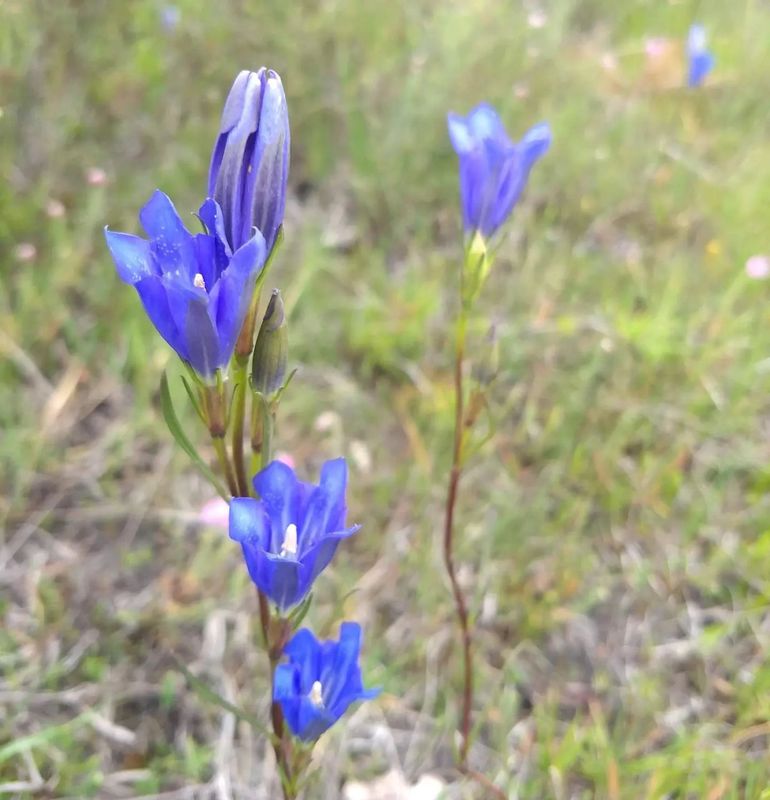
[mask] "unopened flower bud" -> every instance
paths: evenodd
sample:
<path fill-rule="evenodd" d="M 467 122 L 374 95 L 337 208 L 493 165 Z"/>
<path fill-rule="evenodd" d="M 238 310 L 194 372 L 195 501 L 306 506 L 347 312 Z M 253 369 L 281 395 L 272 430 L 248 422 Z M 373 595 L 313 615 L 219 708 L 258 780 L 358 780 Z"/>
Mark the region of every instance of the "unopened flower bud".
<path fill-rule="evenodd" d="M 241 71 L 231 89 L 224 107 L 219 134 L 213 150 L 209 174 L 208 193 L 222 209 L 225 236 L 234 252 L 253 236 L 253 228 L 257 227 L 265 238 L 268 254 L 272 249 L 283 220 L 289 162 L 290 134 L 286 99 L 280 78 L 275 71 L 263 67 L 257 72 Z"/>
<path fill-rule="evenodd" d="M 288 355 L 288 336 L 283 303 L 279 290 L 275 289 L 272 294 L 259 330 L 254 350 L 252 364 L 252 389 L 264 395 L 274 394 L 283 385 L 287 369 Z"/>

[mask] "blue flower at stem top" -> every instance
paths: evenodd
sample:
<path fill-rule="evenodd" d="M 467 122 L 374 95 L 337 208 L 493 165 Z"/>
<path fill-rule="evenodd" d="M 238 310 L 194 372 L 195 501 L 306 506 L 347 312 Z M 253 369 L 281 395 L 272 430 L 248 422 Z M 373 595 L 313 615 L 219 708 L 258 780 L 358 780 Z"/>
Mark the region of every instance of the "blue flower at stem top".
<path fill-rule="evenodd" d="M 686 48 L 688 69 L 687 84 L 689 88 L 696 88 L 702 85 L 706 77 L 713 68 L 715 63 L 714 55 L 707 48 L 707 36 L 703 25 L 693 24 L 689 31 Z"/>
<path fill-rule="evenodd" d="M 276 72 L 263 67 L 257 72 L 241 71 L 234 81 L 223 110 L 219 135 L 213 149 L 209 173 L 208 194 L 220 204 L 223 214 L 225 235 L 232 248 L 237 250 L 251 235 L 252 228 L 256 226 L 265 237 L 268 253 L 272 250 L 284 213 L 289 163 L 290 135 L 287 103 L 280 77 Z"/>
<path fill-rule="evenodd" d="M 460 190 L 464 227 L 467 233 L 479 232 L 485 238 L 491 237 L 510 215 L 525 186 L 532 166 L 549 148 L 552 136 L 547 123 L 540 123 L 529 130 L 520 142 L 515 143 L 510 140 L 496 111 L 490 105 L 482 103 L 472 110 L 467 117 L 452 113 L 448 114 L 448 129 L 451 142 L 459 158 L 460 166 Z"/>
<path fill-rule="evenodd" d="M 187 230 L 167 195 L 157 190 L 140 212 L 139 219 L 150 239 L 105 229 L 106 240 L 121 280 L 134 286 L 150 319 L 166 342 L 202 377 L 210 378 L 216 370 L 228 364 L 247 311 L 256 280 L 265 262 L 266 250 L 263 236 L 257 230 L 233 253 L 222 235 L 221 211 L 214 200 L 206 200 L 199 210 L 199 217 L 206 229 L 205 233 L 192 234 Z"/>
<path fill-rule="evenodd" d="M 280 704 L 286 721 L 293 734 L 305 742 L 314 741 L 338 720 L 353 702 L 375 698 L 381 690 L 364 688 L 358 662 L 361 643 L 361 628 L 356 622 L 342 622 L 339 641 L 318 641 L 308 629 L 300 629 L 283 649 L 290 662 L 276 666 L 274 678 L 273 700 Z"/>
<path fill-rule="evenodd" d="M 300 481 L 290 467 L 279 461 L 274 461 L 254 478 L 253 484 L 260 499 L 235 498 L 230 502 L 229 536 L 240 543 L 250 576 L 259 589 L 282 610 L 297 604 L 308 594 L 314 580 L 332 559 L 340 540 L 358 532 L 360 525 L 345 527 L 346 508 L 345 497 L 347 470 L 344 458 L 326 462 L 322 467 L 319 486 Z"/>

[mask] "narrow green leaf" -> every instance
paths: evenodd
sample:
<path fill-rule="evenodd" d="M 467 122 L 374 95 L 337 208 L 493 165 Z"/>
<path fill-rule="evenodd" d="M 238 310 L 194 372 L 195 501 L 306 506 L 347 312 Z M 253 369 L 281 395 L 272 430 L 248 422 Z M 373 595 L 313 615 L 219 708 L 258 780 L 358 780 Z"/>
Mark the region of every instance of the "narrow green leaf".
<path fill-rule="evenodd" d="M 189 399 L 199 417 L 205 426 L 207 421 L 198 397 L 195 394 L 186 377 L 182 374 L 181 379 Z"/>
<path fill-rule="evenodd" d="M 229 501 L 229 497 L 222 484 L 213 472 L 203 460 L 185 433 L 174 410 L 166 374 L 164 373 L 161 379 L 160 390 L 161 408 L 165 422 L 176 442 L 190 458 L 202 474 L 212 485 L 224 500 Z"/>
<path fill-rule="evenodd" d="M 176 667 L 183 675 L 187 681 L 198 695 L 205 700 L 219 706 L 226 711 L 233 714 L 236 718 L 247 723 L 257 731 L 272 740 L 274 735 L 257 719 L 250 714 L 242 710 L 220 695 L 207 684 L 191 672 L 176 656 L 171 655 Z"/>
<path fill-rule="evenodd" d="M 27 736 L 17 738 L 0 748 L 0 764 L 18 754 L 49 743 L 67 731 L 84 723 L 88 716 L 88 711 L 62 724 L 50 726 Z"/>
<path fill-rule="evenodd" d="M 291 613 L 289 616 L 289 622 L 293 630 L 297 630 L 302 623 L 310 608 L 313 596 L 312 592 L 304 598 L 304 599 Z"/>

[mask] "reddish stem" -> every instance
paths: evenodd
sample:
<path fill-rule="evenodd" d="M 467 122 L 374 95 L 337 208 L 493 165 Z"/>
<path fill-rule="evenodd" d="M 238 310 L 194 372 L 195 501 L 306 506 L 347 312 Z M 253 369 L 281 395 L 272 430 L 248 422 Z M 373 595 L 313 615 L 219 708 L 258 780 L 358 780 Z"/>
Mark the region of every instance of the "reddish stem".
<path fill-rule="evenodd" d="M 455 346 L 454 388 L 455 394 L 455 417 L 453 455 L 445 509 L 445 521 L 443 542 L 444 562 L 450 581 L 462 639 L 464 671 L 461 719 L 461 732 L 462 740 L 459 753 L 459 764 L 461 771 L 466 771 L 470 743 L 473 682 L 472 642 L 467 603 L 457 578 L 454 560 L 454 515 L 462 469 L 462 457 L 464 422 L 464 403 L 463 368 L 466 320 L 464 309 L 459 320 Z"/>
<path fill-rule="evenodd" d="M 280 660 L 285 641 L 276 642 L 272 641 L 273 627 L 271 623 L 271 616 L 268 599 L 262 591 L 257 589 L 259 604 L 259 615 L 264 644 L 267 651 L 270 665 L 271 703 L 271 721 L 274 733 L 273 748 L 277 763 L 282 774 L 287 779 L 281 781 L 282 788 L 285 800 L 293 800 L 293 796 L 288 787 L 291 783 L 291 760 L 288 751 L 283 714 L 280 704 L 272 701 L 275 669 Z M 278 638 L 285 639 L 284 631 Z"/>

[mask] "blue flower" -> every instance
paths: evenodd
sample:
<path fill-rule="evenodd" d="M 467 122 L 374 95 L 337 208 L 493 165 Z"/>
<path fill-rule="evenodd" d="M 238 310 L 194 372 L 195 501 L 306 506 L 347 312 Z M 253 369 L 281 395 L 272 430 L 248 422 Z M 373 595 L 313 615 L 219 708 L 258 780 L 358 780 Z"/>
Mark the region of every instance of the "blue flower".
<path fill-rule="evenodd" d="M 229 534 L 232 539 L 241 543 L 248 571 L 255 584 L 282 610 L 299 603 L 308 593 L 315 579 L 331 560 L 340 540 L 358 532 L 360 525 L 345 528 L 346 505 L 345 500 L 347 470 L 344 458 L 326 462 L 321 471 L 320 485 L 316 486 L 300 481 L 289 466 L 276 460 L 254 478 L 254 486 L 260 498 L 235 498 L 230 502 Z"/>
<path fill-rule="evenodd" d="M 277 666 L 274 678 L 273 700 L 280 703 L 286 721 L 293 734 L 304 741 L 314 741 L 338 720 L 353 702 L 375 698 L 379 693 L 379 689 L 364 689 L 358 661 L 361 643 L 361 628 L 357 623 L 345 622 L 341 625 L 339 642 L 331 641 L 319 642 L 308 629 L 300 629 L 286 646 L 284 652 L 290 662 Z"/>
<path fill-rule="evenodd" d="M 467 233 L 478 231 L 485 237 L 491 237 L 510 215 L 526 184 L 529 173 L 535 162 L 545 154 L 551 143 L 551 132 L 547 123 L 541 123 L 530 129 L 518 144 L 510 140 L 496 111 L 489 104 L 479 104 L 466 118 L 451 112 L 448 116 L 449 137 L 460 161 L 460 189 L 464 226 Z"/>
<path fill-rule="evenodd" d="M 219 133 L 212 155 L 209 174 L 208 193 L 222 207 L 225 235 L 234 251 L 251 237 L 253 228 L 260 230 L 266 241 L 268 253 L 272 250 L 284 213 L 289 162 L 290 134 L 286 99 L 279 74 L 263 67 L 257 72 L 242 71 L 236 78 L 224 106 Z"/>
<path fill-rule="evenodd" d="M 250 302 L 255 281 L 265 262 L 266 252 L 264 239 L 258 231 L 233 253 L 223 238 L 221 211 L 216 203 L 209 199 L 200 207 L 199 216 L 207 231 L 193 235 L 187 230 L 170 200 L 163 192 L 157 190 L 139 213 L 139 219 L 150 240 L 129 234 L 105 230 L 106 240 L 121 280 L 134 286 L 150 319 L 166 342 L 203 377 L 207 378 L 229 362 Z"/>
<path fill-rule="evenodd" d="M 687 83 L 689 88 L 696 88 L 701 86 L 709 72 L 713 69 L 715 62 L 714 56 L 707 48 L 707 38 L 704 26 L 695 23 L 689 30 L 686 49 L 687 53 L 688 70 Z"/>

